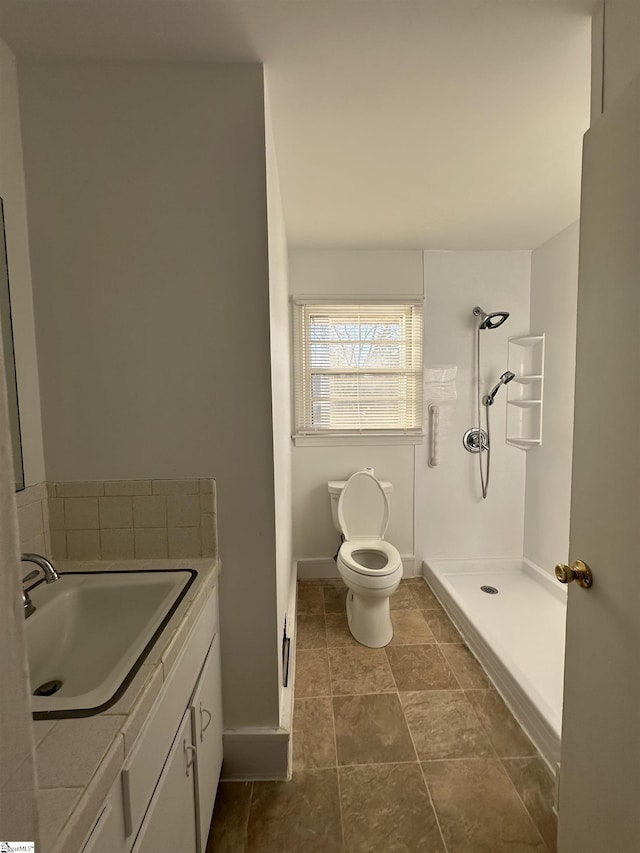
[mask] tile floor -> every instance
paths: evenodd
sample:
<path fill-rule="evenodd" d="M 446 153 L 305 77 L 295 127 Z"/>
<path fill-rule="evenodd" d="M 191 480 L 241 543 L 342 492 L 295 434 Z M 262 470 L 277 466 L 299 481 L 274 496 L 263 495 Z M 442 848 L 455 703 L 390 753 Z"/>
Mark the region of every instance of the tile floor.
<path fill-rule="evenodd" d="M 340 580 L 299 582 L 292 781 L 288 782 L 220 783 L 207 853 L 388 853 L 520 853 L 524 851 L 555 852 L 556 821 L 552 811 L 553 785 L 550 774 L 422 578 L 404 580 L 391 600 L 394 638 L 385 649 L 369 649 L 356 644 L 347 628 L 344 602 L 346 589 Z"/>

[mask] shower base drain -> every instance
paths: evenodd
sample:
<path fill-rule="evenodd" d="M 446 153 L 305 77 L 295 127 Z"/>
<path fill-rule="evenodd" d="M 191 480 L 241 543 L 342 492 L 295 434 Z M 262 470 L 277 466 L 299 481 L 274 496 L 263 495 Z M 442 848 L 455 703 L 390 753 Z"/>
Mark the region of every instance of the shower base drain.
<path fill-rule="evenodd" d="M 488 594 L 492 594 L 493 595 L 498 594 L 499 590 L 495 587 L 488 585 L 484 585 L 479 588 L 483 591 Z"/>
<path fill-rule="evenodd" d="M 34 695 L 39 696 L 50 696 L 59 691 L 62 686 L 62 681 L 58 679 L 53 679 L 42 684 L 34 690 Z"/>

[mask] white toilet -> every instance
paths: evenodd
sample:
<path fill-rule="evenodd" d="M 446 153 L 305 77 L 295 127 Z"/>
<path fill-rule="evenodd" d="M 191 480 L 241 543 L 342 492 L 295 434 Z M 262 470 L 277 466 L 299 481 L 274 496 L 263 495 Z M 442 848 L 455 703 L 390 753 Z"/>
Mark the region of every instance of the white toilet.
<path fill-rule="evenodd" d="M 392 490 L 392 483 L 377 480 L 372 469 L 367 468 L 355 473 L 346 481 L 329 481 L 328 488 L 331 499 L 332 516 L 336 529 L 342 533 L 345 539 L 337 555 L 337 568 L 348 589 L 346 608 L 349 627 L 354 638 L 363 645 L 374 648 L 383 647 L 389 643 L 393 635 L 389 604 L 390 595 L 398 588 L 403 572 L 400 554 L 394 546 L 384 540 L 389 518 L 389 495 Z"/>

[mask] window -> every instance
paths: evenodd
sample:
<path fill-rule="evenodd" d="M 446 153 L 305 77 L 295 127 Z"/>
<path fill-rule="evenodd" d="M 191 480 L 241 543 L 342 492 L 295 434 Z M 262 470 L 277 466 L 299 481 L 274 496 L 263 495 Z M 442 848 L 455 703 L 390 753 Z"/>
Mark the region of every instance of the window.
<path fill-rule="evenodd" d="M 296 301 L 294 305 L 295 425 L 296 436 L 392 435 L 421 436 L 422 430 L 422 304 L 418 302 L 362 302 L 357 304 Z"/>

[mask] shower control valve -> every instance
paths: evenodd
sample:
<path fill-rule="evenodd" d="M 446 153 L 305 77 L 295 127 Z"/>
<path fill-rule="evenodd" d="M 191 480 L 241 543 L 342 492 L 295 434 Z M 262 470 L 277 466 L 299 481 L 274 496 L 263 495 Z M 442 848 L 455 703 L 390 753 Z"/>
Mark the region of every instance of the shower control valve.
<path fill-rule="evenodd" d="M 484 429 L 472 428 L 465 432 L 463 439 L 463 445 L 468 452 L 474 453 L 478 453 L 482 450 L 489 450 L 489 439 L 487 433 Z"/>

